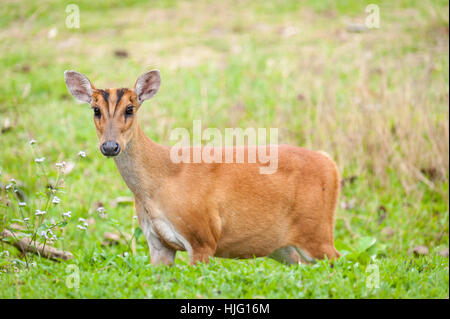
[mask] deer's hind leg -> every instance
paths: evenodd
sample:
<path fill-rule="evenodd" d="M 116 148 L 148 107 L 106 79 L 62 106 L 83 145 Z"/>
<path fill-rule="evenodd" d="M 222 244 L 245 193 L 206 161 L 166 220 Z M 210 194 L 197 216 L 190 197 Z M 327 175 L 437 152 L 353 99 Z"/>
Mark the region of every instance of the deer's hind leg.
<path fill-rule="evenodd" d="M 268 256 L 268 257 L 277 261 L 288 265 L 295 264 L 306 263 L 307 261 L 302 258 L 302 257 L 297 251 L 294 246 L 286 246 L 276 250 Z"/>
<path fill-rule="evenodd" d="M 193 251 L 190 257 L 190 265 L 194 265 L 198 263 L 209 263 L 209 259 L 214 256 L 215 249 L 211 247 L 207 247 L 199 248 L 193 247 Z"/>

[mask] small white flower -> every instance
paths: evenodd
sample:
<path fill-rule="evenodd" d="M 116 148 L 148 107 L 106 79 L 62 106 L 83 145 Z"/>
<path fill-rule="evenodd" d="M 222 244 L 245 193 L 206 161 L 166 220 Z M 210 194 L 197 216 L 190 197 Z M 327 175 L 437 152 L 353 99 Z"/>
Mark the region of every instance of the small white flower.
<path fill-rule="evenodd" d="M 13 178 L 11 178 L 10 181 L 11 184 L 16 184 L 16 180 Z"/>
<path fill-rule="evenodd" d="M 41 237 L 46 237 L 44 238 L 48 239 L 47 231 L 42 231 L 40 234 Z"/>
<path fill-rule="evenodd" d="M 57 162 L 55 165 L 60 168 L 64 168 L 66 164 L 66 162 L 64 161 L 60 162 Z"/>
<path fill-rule="evenodd" d="M 24 222 L 25 222 L 29 221 L 29 218 L 24 218 Z"/>
<path fill-rule="evenodd" d="M 36 158 L 35 161 L 37 163 L 42 163 L 45 159 L 45 157 L 40 157 L 42 158 Z"/>
<path fill-rule="evenodd" d="M 56 205 L 60 203 L 61 199 L 56 196 L 54 196 L 52 202 L 52 203 Z"/>
<path fill-rule="evenodd" d="M 133 219 L 137 219 L 138 217 L 139 216 L 135 215 L 134 214 Z"/>
<path fill-rule="evenodd" d="M 13 184 L 9 184 L 5 186 L 5 189 L 8 190 L 12 187 L 13 187 Z"/>
<path fill-rule="evenodd" d="M 67 212 L 62 214 L 64 217 L 71 218 L 71 211 L 69 211 Z"/>
<path fill-rule="evenodd" d="M 19 207 L 25 207 L 26 206 L 26 202 L 20 202 L 18 203 Z"/>
<path fill-rule="evenodd" d="M 42 211 L 38 209 L 37 211 L 36 209 L 35 215 L 42 215 L 46 214 L 46 211 Z"/>
<path fill-rule="evenodd" d="M 79 218 L 78 221 L 81 222 L 86 222 L 86 219 L 82 218 Z"/>
<path fill-rule="evenodd" d="M 103 218 L 107 218 L 107 216 L 106 211 L 104 207 L 99 207 L 97 208 L 97 212 L 99 216 L 99 217 Z"/>
<path fill-rule="evenodd" d="M 87 222 L 85 222 L 84 225 L 86 228 L 89 226 Z"/>
<path fill-rule="evenodd" d="M 32 139 L 29 141 L 30 146 L 31 145 L 36 144 L 36 140 Z"/>
<path fill-rule="evenodd" d="M 51 229 L 48 229 L 48 233 L 51 233 L 49 234 L 54 235 Z"/>
<path fill-rule="evenodd" d="M 78 228 L 82 230 L 86 230 L 87 228 L 81 225 L 77 225 Z"/>
<path fill-rule="evenodd" d="M 78 157 L 79 156 L 83 158 L 86 157 L 86 152 L 82 151 L 79 151 L 78 153 Z"/>
<path fill-rule="evenodd" d="M 3 254 L 7 256 L 9 256 L 9 251 L 4 251 Z"/>

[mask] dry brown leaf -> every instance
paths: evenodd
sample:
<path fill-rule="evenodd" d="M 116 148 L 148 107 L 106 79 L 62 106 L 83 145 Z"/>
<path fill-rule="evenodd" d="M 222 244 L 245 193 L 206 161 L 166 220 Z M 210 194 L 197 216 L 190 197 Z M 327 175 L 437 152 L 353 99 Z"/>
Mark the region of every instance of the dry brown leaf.
<path fill-rule="evenodd" d="M 449 257 L 449 248 L 444 248 L 442 249 L 437 253 L 441 256 L 445 257 Z"/>
<path fill-rule="evenodd" d="M 388 226 L 382 229 L 382 234 L 386 236 L 388 238 L 392 237 L 395 233 L 395 230 L 392 228 Z"/>
<path fill-rule="evenodd" d="M 429 249 L 427 247 L 418 245 L 420 246 L 417 246 L 412 249 L 412 253 L 416 256 L 424 256 L 429 254 Z"/>
<path fill-rule="evenodd" d="M 9 228 L 16 230 L 25 230 L 25 227 L 21 225 L 16 223 L 13 223 L 9 225 Z"/>
<path fill-rule="evenodd" d="M 110 240 L 108 241 L 119 242 L 120 240 L 120 235 L 116 233 L 109 232 L 105 232 L 103 235 L 105 239 Z"/>
<path fill-rule="evenodd" d="M 134 199 L 131 197 L 124 196 L 120 196 L 110 202 L 110 206 L 113 208 L 117 207 L 119 205 L 123 205 L 132 204 L 134 203 Z"/>

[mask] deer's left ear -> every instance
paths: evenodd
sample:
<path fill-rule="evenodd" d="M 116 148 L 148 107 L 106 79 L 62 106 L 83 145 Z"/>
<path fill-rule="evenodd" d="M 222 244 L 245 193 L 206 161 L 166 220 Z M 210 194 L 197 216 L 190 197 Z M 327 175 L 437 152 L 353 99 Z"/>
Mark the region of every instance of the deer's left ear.
<path fill-rule="evenodd" d="M 85 102 L 90 104 L 92 100 L 92 95 L 94 87 L 86 76 L 82 74 L 75 71 L 70 71 L 66 70 L 64 73 L 65 81 L 67 87 L 69 91 L 77 100 L 81 102 Z"/>
<path fill-rule="evenodd" d="M 149 99 L 155 95 L 160 87 L 161 79 L 159 70 L 153 70 L 141 75 L 136 82 L 134 89 L 134 91 L 137 97 L 138 102 L 141 103 L 146 100 Z"/>

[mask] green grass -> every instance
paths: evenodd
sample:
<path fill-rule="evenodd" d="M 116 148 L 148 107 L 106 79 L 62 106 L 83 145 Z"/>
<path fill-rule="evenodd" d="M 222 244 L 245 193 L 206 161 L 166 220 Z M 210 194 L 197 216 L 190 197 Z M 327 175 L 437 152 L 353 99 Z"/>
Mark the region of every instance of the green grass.
<path fill-rule="evenodd" d="M 449 60 L 448 49 L 448 1 L 379 1 L 382 28 L 361 33 L 346 32 L 346 24 L 365 21 L 365 3 L 358 1 L 292 1 L 274 5 L 267 1 L 191 2 L 159 1 L 80 1 L 81 29 L 65 28 L 65 1 L 5 1 L 0 8 L 0 194 L 0 228 L 22 219 L 15 197 L 4 189 L 14 177 L 28 204 L 21 212 L 38 224 L 33 211 L 45 208 L 47 184 L 55 185 L 57 178 L 55 163 L 63 160 L 76 163 L 73 171 L 62 177 L 63 183 L 58 194 L 62 204 L 49 206 L 44 222 L 61 221 L 61 212 L 72 211 L 72 218 L 57 235 L 64 238 L 55 244 L 73 253 L 75 259 L 58 263 L 27 254 L 27 259 L 5 242 L 0 242 L 0 298 L 449 298 L 449 259 L 438 254 L 449 246 L 448 133 Z M 132 196 L 112 162 L 100 154 L 91 112 L 87 105 L 78 105 L 68 93 L 63 80 L 63 70 L 74 69 L 86 74 L 98 88 L 132 86 L 139 75 L 150 68 L 161 69 L 162 86 L 155 98 L 144 104 L 139 113 L 143 129 L 155 141 L 168 145 L 171 128 L 191 128 L 193 119 L 201 119 L 203 127 L 217 127 L 223 132 L 226 127 L 278 127 L 280 142 L 328 151 L 335 158 L 344 179 L 353 178 L 343 187 L 336 219 L 335 246 L 346 255 L 332 266 L 325 261 L 311 266 L 285 266 L 267 258 L 247 260 L 212 259 L 209 265 L 189 266 L 186 253 L 178 253 L 175 267 L 154 267 L 149 264 L 148 248 L 143 236 L 138 236 L 134 257 L 127 242 L 112 246 L 102 246 L 104 232 L 134 233 L 137 226 L 133 220 L 134 210 L 131 204 L 113 205 L 112 201 L 119 196 Z M 379 288 L 368 286 L 375 265 L 379 273 Z M 71 265 L 76 265 L 79 275 L 79 289 L 70 286 L 73 275 Z M 416 256 L 410 251 L 417 246 L 426 246 L 430 252 L 424 256 Z M 89 219 L 88 231 L 77 229 L 79 217 Z M 95 210 L 101 202 L 109 217 L 101 218 Z M 114 53 L 118 48 L 129 52 L 128 58 L 117 58 Z M 57 27 L 57 36 L 49 39 L 48 31 Z M 46 156 L 44 164 L 35 164 L 34 158 Z M 87 151 L 87 158 L 77 158 L 79 150 Z M 29 146 L 29 139 L 37 139 L 37 147 Z"/>
<path fill-rule="evenodd" d="M 4 289 L 3 293 L 5 297 L 14 298 L 178 298 L 419 298 L 425 292 L 427 298 L 442 298 L 448 282 L 448 259 L 440 256 L 413 259 L 402 257 L 378 261 L 380 280 L 379 288 L 367 289 L 367 277 L 374 273 L 372 269 L 357 263 L 341 260 L 331 268 L 324 262 L 311 266 L 286 266 L 270 260 L 256 259 L 242 262 L 230 260 L 213 259 L 209 264 L 190 267 L 184 254 L 174 267 L 150 266 L 148 262 L 148 256 L 126 257 L 95 249 L 93 251 L 83 252 L 84 257 L 77 257 L 79 277 L 79 288 L 67 288 L 73 283 L 74 269 L 68 268 L 66 264 L 57 264 L 44 260 L 39 260 L 36 268 L 7 276 L 2 282 Z"/>

